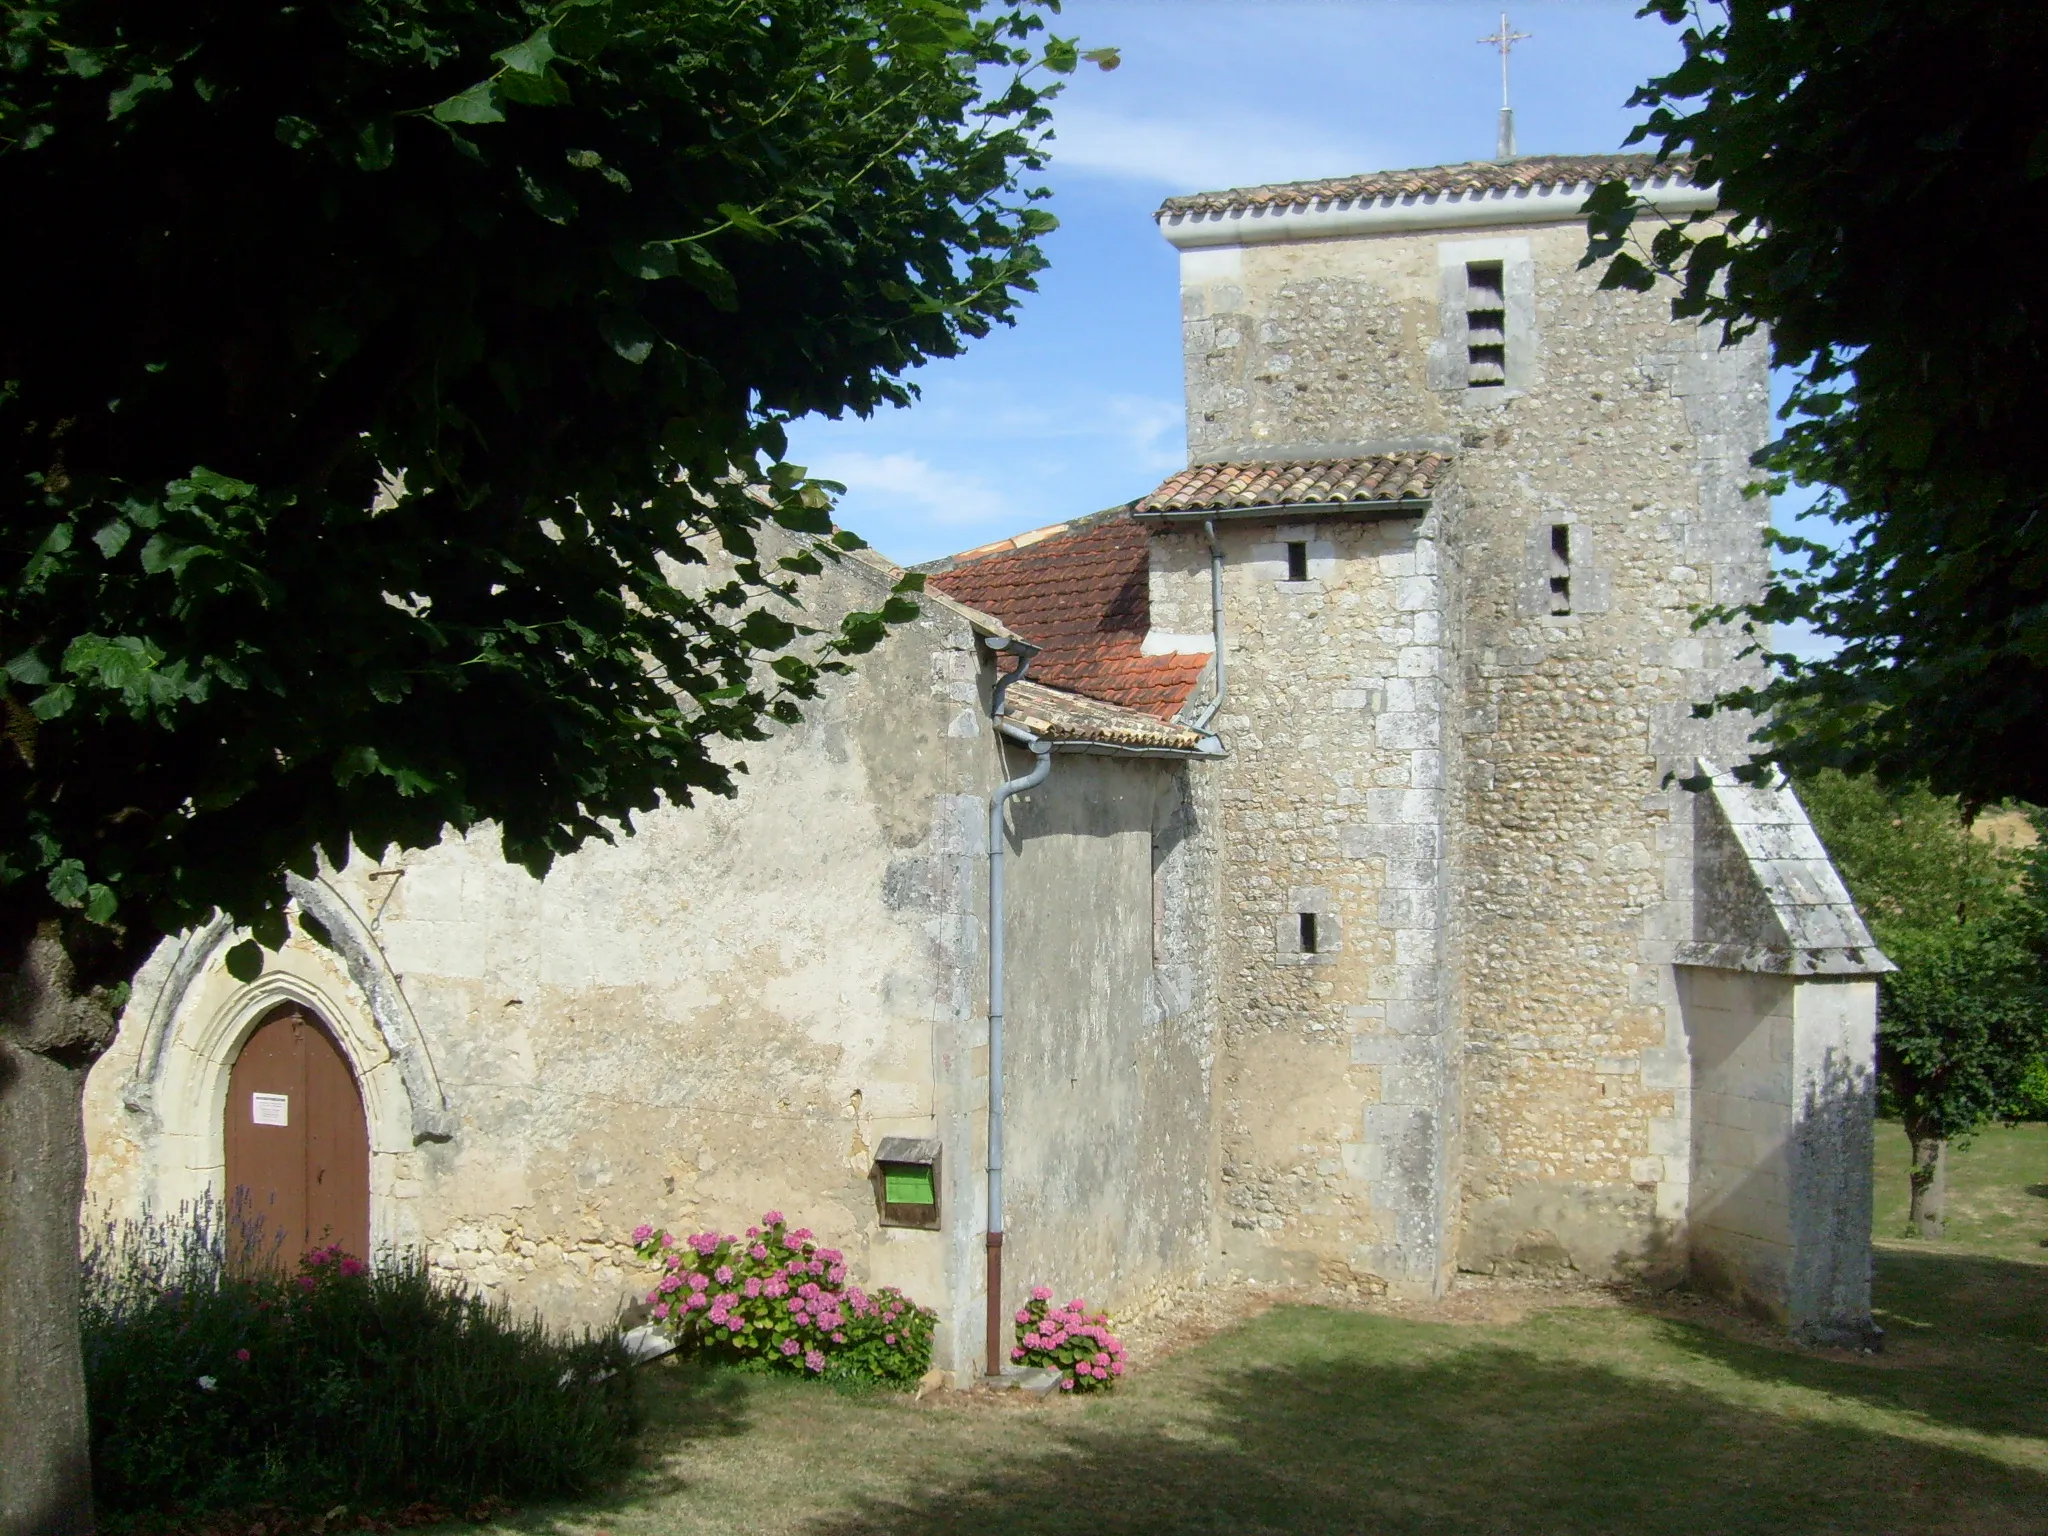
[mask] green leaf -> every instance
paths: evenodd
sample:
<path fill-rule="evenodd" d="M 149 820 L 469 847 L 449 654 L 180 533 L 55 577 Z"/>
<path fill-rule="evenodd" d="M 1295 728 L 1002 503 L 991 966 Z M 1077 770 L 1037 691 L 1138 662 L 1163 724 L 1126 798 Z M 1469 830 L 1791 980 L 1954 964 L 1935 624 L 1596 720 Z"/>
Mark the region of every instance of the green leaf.
<path fill-rule="evenodd" d="M 558 55 L 552 40 L 549 26 L 543 26 L 522 42 L 491 55 L 513 73 L 528 76 L 540 76 Z"/>
<path fill-rule="evenodd" d="M 89 883 L 82 863 L 75 858 L 59 861 L 48 873 L 47 886 L 50 896 L 61 905 L 74 909 L 83 907 L 88 893 Z"/>
<path fill-rule="evenodd" d="M 461 93 L 437 103 L 432 109 L 434 120 L 450 124 L 486 124 L 502 122 L 506 119 L 497 105 L 495 83 L 484 79 Z"/>
<path fill-rule="evenodd" d="M 521 170 L 519 174 L 522 192 L 529 206 L 550 222 L 566 226 L 578 213 L 578 204 L 575 198 L 561 188 L 538 180 Z"/>
<path fill-rule="evenodd" d="M 555 18 L 550 28 L 552 41 L 565 57 L 587 61 L 601 53 L 611 39 L 613 26 L 610 6 L 607 0 L 573 0 Z"/>
<path fill-rule="evenodd" d="M 685 259 L 678 274 L 707 295 L 716 308 L 728 312 L 735 312 L 738 307 L 736 283 L 730 271 L 700 243 L 691 243 L 682 248 Z"/>
<path fill-rule="evenodd" d="M 253 939 L 245 939 L 228 950 L 224 956 L 225 967 L 233 979 L 246 985 L 255 982 L 263 974 L 265 963 L 263 947 Z"/>
<path fill-rule="evenodd" d="M 118 903 L 113 891 L 103 884 L 94 883 L 86 889 L 85 912 L 89 920 L 97 924 L 105 925 L 110 923 L 118 907 Z"/>
<path fill-rule="evenodd" d="M 354 157 L 358 168 L 370 172 L 388 169 L 395 161 L 395 141 L 393 121 L 387 116 L 363 124 L 357 133 Z"/>
<path fill-rule="evenodd" d="M 1120 52 L 1118 48 L 1112 46 L 1085 50 L 1079 56 L 1081 60 L 1094 64 L 1103 72 L 1111 72 L 1118 68 L 1121 62 Z"/>
<path fill-rule="evenodd" d="M 103 525 L 93 536 L 93 541 L 107 559 L 112 559 L 125 547 L 132 535 L 132 528 L 124 519 L 116 518 Z"/>
<path fill-rule="evenodd" d="M 75 691 L 69 684 L 60 684 L 46 690 L 31 702 L 30 709 L 39 719 L 46 721 L 61 717 L 69 711 L 75 701 Z"/>
<path fill-rule="evenodd" d="M 523 105 L 546 106 L 565 104 L 572 99 L 567 83 L 558 75 L 550 71 L 542 74 L 507 73 L 498 79 L 497 88 L 499 99 Z"/>
<path fill-rule="evenodd" d="M 279 142 L 294 150 L 301 150 L 319 138 L 320 130 L 315 124 L 304 118 L 285 114 L 276 120 L 275 136 Z"/>
<path fill-rule="evenodd" d="M 673 247 L 664 242 L 652 241 L 639 244 L 621 244 L 613 248 L 613 259 L 622 268 L 635 277 L 652 281 L 676 276 L 678 269 L 676 253 Z"/>
<path fill-rule="evenodd" d="M 51 674 L 50 668 L 33 649 L 21 653 L 7 663 L 4 670 L 13 680 L 28 686 L 42 686 L 50 680 Z"/>
<path fill-rule="evenodd" d="M 599 324 L 602 335 L 618 355 L 636 366 L 645 363 L 652 354 L 656 339 L 655 334 L 635 311 L 613 308 L 602 315 Z"/>
<path fill-rule="evenodd" d="M 1043 61 L 1047 69 L 1056 74 L 1071 74 L 1077 66 L 1080 56 L 1077 44 L 1071 39 L 1049 38 L 1044 49 Z"/>
<path fill-rule="evenodd" d="M 116 119 L 131 111 L 144 96 L 152 92 L 168 90 L 173 82 L 167 73 L 136 73 L 125 87 L 110 93 L 108 100 L 108 120 Z"/>
<path fill-rule="evenodd" d="M 717 205 L 717 210 L 735 229 L 751 238 L 765 240 L 776 238 L 776 231 L 762 221 L 753 210 L 734 203 L 726 202 Z"/>

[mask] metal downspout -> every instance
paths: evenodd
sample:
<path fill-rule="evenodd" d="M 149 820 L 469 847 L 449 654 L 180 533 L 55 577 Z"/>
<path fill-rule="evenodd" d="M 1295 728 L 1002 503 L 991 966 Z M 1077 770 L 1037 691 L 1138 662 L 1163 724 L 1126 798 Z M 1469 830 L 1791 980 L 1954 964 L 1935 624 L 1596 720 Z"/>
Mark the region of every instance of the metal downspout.
<path fill-rule="evenodd" d="M 1046 782 L 1052 766 L 1052 743 L 1042 739 L 1030 743 L 1036 761 L 1028 774 L 1001 783 L 992 797 L 989 822 L 989 1054 L 987 1155 L 986 1338 L 986 1367 L 989 1377 L 1000 1377 L 1004 1358 L 1002 1339 L 1002 1251 L 1004 1220 L 1002 1173 L 1004 1132 L 1005 872 L 1004 808 L 1011 797 Z M 1022 642 L 989 640 L 990 649 L 1007 650 L 1014 644 L 1021 652 L 1017 669 L 997 680 L 991 699 L 991 719 L 1000 720 L 1009 686 L 1023 677 L 1038 649 Z"/>
<path fill-rule="evenodd" d="M 1214 694 L 1198 719 L 1191 724 L 1196 731 L 1207 732 L 1224 702 L 1226 687 L 1223 585 L 1224 555 L 1213 518 L 1203 524 L 1210 550 L 1213 640 L 1216 679 Z"/>

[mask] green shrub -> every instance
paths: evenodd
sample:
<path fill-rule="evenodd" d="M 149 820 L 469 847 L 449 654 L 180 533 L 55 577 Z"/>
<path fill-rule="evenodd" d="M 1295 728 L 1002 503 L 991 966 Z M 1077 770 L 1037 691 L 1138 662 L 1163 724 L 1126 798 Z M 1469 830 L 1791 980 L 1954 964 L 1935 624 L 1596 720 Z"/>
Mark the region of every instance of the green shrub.
<path fill-rule="evenodd" d="M 929 1368 L 936 1315 L 889 1286 L 870 1294 L 846 1283 L 847 1265 L 840 1251 L 820 1246 L 807 1228 L 789 1229 L 780 1211 L 769 1211 L 743 1236 L 701 1232 L 679 1242 L 669 1233 L 644 1223 L 632 1233 L 637 1252 L 663 1271 L 647 1298 L 656 1322 L 675 1338 L 679 1348 L 761 1369 L 900 1388 L 913 1386 Z"/>
<path fill-rule="evenodd" d="M 307 1253 L 295 1275 L 228 1260 L 245 1249 L 233 1222 L 218 1206 L 107 1228 L 86 1244 L 82 1325 L 96 1496 L 109 1514 L 194 1513 L 272 1503 L 293 1509 L 391 1507 L 424 1500 L 463 1508 L 491 1498 L 567 1497 L 588 1491 L 625 1462 L 635 1425 L 627 1353 L 615 1334 L 568 1338 L 430 1277 L 417 1255 L 397 1255 L 372 1267 L 330 1248 Z"/>

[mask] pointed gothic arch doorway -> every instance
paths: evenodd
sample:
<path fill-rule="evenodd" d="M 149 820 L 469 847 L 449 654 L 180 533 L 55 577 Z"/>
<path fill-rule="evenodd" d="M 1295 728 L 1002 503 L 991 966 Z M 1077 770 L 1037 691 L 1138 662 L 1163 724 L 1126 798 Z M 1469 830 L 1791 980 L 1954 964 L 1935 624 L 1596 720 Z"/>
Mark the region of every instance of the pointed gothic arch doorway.
<path fill-rule="evenodd" d="M 362 1098 L 350 1064 L 325 1022 L 302 1004 L 289 1003 L 271 1011 L 245 1040 L 230 1072 L 224 1125 L 225 1179 L 231 1204 L 238 1205 L 244 1219 L 262 1222 L 257 1237 L 261 1249 L 289 1268 L 308 1247 L 335 1244 L 359 1258 L 369 1256 L 369 1133 Z"/>

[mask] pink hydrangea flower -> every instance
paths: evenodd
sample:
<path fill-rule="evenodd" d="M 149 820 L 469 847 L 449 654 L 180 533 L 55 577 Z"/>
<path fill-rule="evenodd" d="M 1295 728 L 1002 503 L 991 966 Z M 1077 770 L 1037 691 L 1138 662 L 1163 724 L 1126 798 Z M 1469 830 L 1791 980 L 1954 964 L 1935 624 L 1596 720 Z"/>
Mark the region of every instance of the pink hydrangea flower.
<path fill-rule="evenodd" d="M 1022 1325 L 1031 1321 L 1031 1314 L 1028 1308 L 1017 1310 L 1015 1316 L 1015 1320 Z"/>
<path fill-rule="evenodd" d="M 721 1241 L 716 1233 L 706 1232 L 693 1235 L 689 1240 L 689 1245 L 700 1254 L 707 1256 L 716 1251 Z"/>
<path fill-rule="evenodd" d="M 835 1331 L 832 1335 L 834 1342 L 842 1345 L 847 1342 L 847 1338 L 844 1332 Z M 893 1343 L 893 1335 L 887 1341 Z"/>
<path fill-rule="evenodd" d="M 885 1333 L 885 1343 L 892 1346 L 897 1342 L 896 1336 L 893 1332 Z M 843 1342 L 843 1338 L 839 1341 Z"/>
<path fill-rule="evenodd" d="M 1120 1376 L 1125 1373 L 1125 1365 L 1123 1361 L 1119 1360 L 1112 1363 L 1110 1370 L 1113 1375 Z"/>
<path fill-rule="evenodd" d="M 1050 1287 L 1038 1286 L 1032 1289 L 1031 1295 L 1034 1300 L 1043 1301 L 1050 1301 L 1052 1294 Z"/>
<path fill-rule="evenodd" d="M 1059 1384 L 1060 1390 L 1065 1391 L 1072 1391 L 1074 1386 L 1073 1380 L 1069 1377 L 1063 1377 Z"/>
<path fill-rule="evenodd" d="M 651 1225 L 643 1223 L 634 1228 L 630 1238 L 635 1247 L 644 1243 L 652 1236 L 653 1232 Z"/>
<path fill-rule="evenodd" d="M 801 1347 L 794 1338 L 786 1338 L 781 1342 L 780 1349 L 782 1354 L 787 1357 L 796 1355 Z"/>
<path fill-rule="evenodd" d="M 663 1276 L 658 1284 L 657 1289 L 665 1293 L 671 1293 L 681 1288 L 681 1282 L 677 1275 L 671 1273 Z"/>
<path fill-rule="evenodd" d="M 687 1282 L 693 1291 L 702 1292 L 708 1289 L 709 1281 L 702 1273 L 692 1271 L 687 1278 Z"/>
<path fill-rule="evenodd" d="M 784 1224 L 784 1215 L 779 1210 L 771 1210 L 763 1214 L 761 1220 L 763 1227 L 770 1227 Z"/>
<path fill-rule="evenodd" d="M 814 1373 L 822 1373 L 826 1363 L 824 1354 L 814 1349 L 805 1353 L 805 1367 Z"/>
<path fill-rule="evenodd" d="M 672 1235 L 665 1231 L 661 1235 L 660 1242 L 660 1246 L 665 1249 L 673 1246 L 674 1240 Z"/>
<path fill-rule="evenodd" d="M 758 1261 L 765 1261 L 768 1256 L 768 1251 L 765 1245 L 757 1242 L 747 1251 Z"/>
<path fill-rule="evenodd" d="M 790 1232 L 788 1236 L 792 1241 L 803 1242 L 811 1239 L 814 1235 L 810 1229 L 804 1228 L 798 1228 Z"/>
<path fill-rule="evenodd" d="M 719 1265 L 714 1272 L 714 1278 L 721 1284 L 730 1284 L 733 1278 L 733 1272 L 729 1265 Z"/>
<path fill-rule="evenodd" d="M 750 1238 L 758 1238 L 761 1234 L 761 1229 L 757 1226 L 749 1226 L 745 1235 Z"/>
<path fill-rule="evenodd" d="M 745 1293 L 748 1298 L 758 1298 L 762 1292 L 762 1281 L 757 1277 L 749 1277 L 745 1283 Z"/>
<path fill-rule="evenodd" d="M 708 1306 L 708 1299 L 702 1292 L 690 1294 L 685 1303 L 686 1308 L 690 1310 L 702 1310 Z"/>
<path fill-rule="evenodd" d="M 658 1320 L 664 1320 L 669 1316 L 670 1308 L 667 1302 L 657 1302 L 653 1308 L 653 1316 Z"/>

